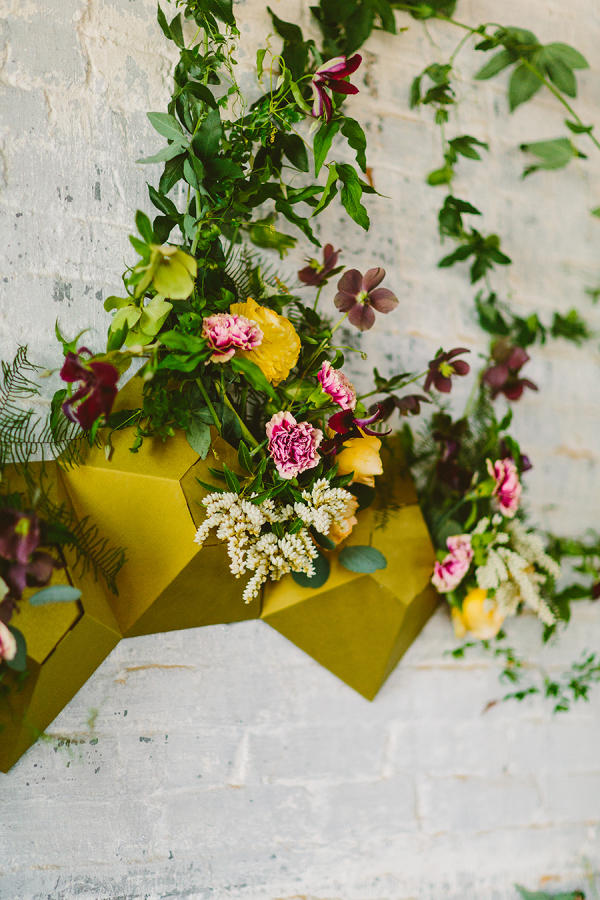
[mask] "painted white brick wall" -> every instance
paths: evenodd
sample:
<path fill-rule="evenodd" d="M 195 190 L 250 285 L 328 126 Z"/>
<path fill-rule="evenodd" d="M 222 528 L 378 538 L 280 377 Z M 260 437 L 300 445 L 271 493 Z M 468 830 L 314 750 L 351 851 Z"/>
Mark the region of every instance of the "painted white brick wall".
<path fill-rule="evenodd" d="M 513 881 L 559 888 L 584 884 L 585 871 L 598 870 L 600 691 L 567 717 L 554 718 L 539 701 L 482 711 L 500 692 L 494 666 L 479 656 L 459 663 L 443 655 L 453 640 L 446 615 L 439 611 L 372 705 L 361 699 L 275 632 L 257 622 L 124 641 L 53 724 L 48 735 L 2 780 L 0 895 L 8 900 L 190 897 L 223 900 L 510 900 Z M 144 181 L 154 175 L 133 162 L 157 145 L 144 111 L 164 108 L 173 58 L 158 28 L 152 0 L 0 0 L 0 225 L 1 231 L 0 350 L 7 359 L 20 341 L 29 344 L 33 358 L 52 367 L 58 359 L 52 333 L 56 316 L 69 332 L 94 324 L 90 342 L 99 345 L 107 322 L 100 300 L 119 289 L 135 207 L 148 208 Z M 484 347 L 472 310 L 472 290 L 459 269 L 440 274 L 434 212 L 441 197 L 422 180 L 439 159 L 438 137 L 427 116 L 406 109 L 409 80 L 428 62 L 449 52 L 458 38 L 445 27 L 429 24 L 429 39 L 418 24 L 402 17 L 409 31 L 398 37 L 376 35 L 365 53 L 368 84 L 350 103 L 369 133 L 370 162 L 382 197 L 370 203 L 373 230 L 367 239 L 333 208 L 321 225 L 322 236 L 345 248 L 345 260 L 363 268 L 382 262 L 401 299 L 401 308 L 363 341 L 379 368 L 426 360 L 439 344 Z M 501 81 L 472 86 L 473 54 L 459 56 L 465 99 L 455 133 L 472 133 L 492 146 L 484 164 L 461 163 L 457 191 L 482 206 L 487 230 L 497 230 L 515 264 L 493 282 L 522 311 L 583 308 L 597 327 L 600 317 L 584 296 L 584 287 L 598 283 L 598 223 L 585 214 L 600 197 L 600 168 L 594 156 L 563 171 L 522 180 L 518 142 L 561 134 L 561 111 L 545 96 L 508 118 Z M 528 499 L 541 522 L 571 534 L 598 523 L 598 350 L 556 343 L 537 351 L 529 373 L 544 389 L 516 407 L 516 428 L 535 462 Z M 542 39 L 572 41 L 592 62 L 592 70 L 580 73 L 579 109 L 584 121 L 598 119 L 600 12 L 593 0 L 504 1 L 500 13 L 492 0 L 460 0 L 459 15 L 470 22 L 497 19 L 529 27 Z M 548 670 L 558 670 L 600 637 L 600 615 L 591 607 L 578 609 L 570 632 L 556 647 L 539 650 L 536 623 L 523 621 L 515 637 L 521 649 Z M 262 3 L 250 0 L 238 7 L 244 44 L 239 54 L 242 83 L 250 85 L 254 49 L 270 28 Z M 278 14 L 309 24 L 308 2 L 273 0 Z M 290 270 L 308 249 L 300 245 Z"/>

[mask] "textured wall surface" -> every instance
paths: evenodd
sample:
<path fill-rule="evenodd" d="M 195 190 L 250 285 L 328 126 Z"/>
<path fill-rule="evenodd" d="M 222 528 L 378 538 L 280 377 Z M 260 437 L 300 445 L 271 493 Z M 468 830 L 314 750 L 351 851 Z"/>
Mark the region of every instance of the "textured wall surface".
<path fill-rule="evenodd" d="M 133 639 L 122 643 L 37 744 L 0 783 L 0 896 L 7 900 L 188 897 L 200 900 L 510 900 L 514 881 L 551 888 L 583 885 L 585 873 L 600 868 L 598 833 L 600 822 L 600 691 L 567 717 L 557 718 L 538 702 L 483 708 L 502 693 L 493 664 L 477 656 L 459 663 L 443 655 L 453 640 L 446 615 L 440 610 L 371 705 L 260 622 Z M 145 111 L 165 107 L 172 57 L 156 23 L 152 0 L 0 0 L 0 266 L 0 351 L 8 359 L 19 342 L 28 342 L 33 359 L 55 367 L 54 321 L 70 333 L 94 323 L 88 342 L 99 347 L 108 320 L 100 300 L 118 290 L 136 207 L 148 208 L 144 181 L 157 173 L 134 162 L 160 144 L 146 122 Z M 463 271 L 439 272 L 434 213 L 441 197 L 424 183 L 424 174 L 439 163 L 439 138 L 428 117 L 407 110 L 409 80 L 426 64 L 451 52 L 458 35 L 433 23 L 426 37 L 420 25 L 403 17 L 406 34 L 374 37 L 367 48 L 361 94 L 349 102 L 370 136 L 370 162 L 381 197 L 370 203 L 373 230 L 367 238 L 332 209 L 320 233 L 345 249 L 345 261 L 360 267 L 385 264 L 402 306 L 363 342 L 378 368 L 419 365 L 440 345 L 485 346 L 472 313 L 472 293 Z M 600 201 L 600 168 L 596 157 L 522 182 L 519 142 L 562 134 L 561 112 L 547 95 L 508 117 L 503 82 L 472 85 L 473 55 L 459 56 L 464 98 L 452 129 L 491 142 L 485 164 L 461 162 L 456 190 L 484 209 L 486 230 L 497 230 L 515 264 L 493 282 L 522 311 L 582 308 L 597 327 L 600 317 L 583 294 L 600 280 L 598 225 L 586 212 Z M 595 524 L 600 497 L 598 478 L 598 350 L 557 342 L 537 351 L 529 373 L 544 389 L 523 399 L 516 410 L 516 428 L 534 462 L 527 498 L 541 522 L 570 534 Z M 600 13 L 594 0 L 503 0 L 459 0 L 459 15 L 472 23 L 496 18 L 533 29 L 541 39 L 570 41 L 592 61 L 592 70 L 581 73 L 577 106 L 584 121 L 598 119 Z M 557 671 L 600 638 L 600 615 L 595 608 L 580 608 L 568 635 L 555 647 L 539 651 L 537 623 L 522 621 L 514 638 L 535 663 Z M 244 44 L 239 56 L 241 82 L 252 88 L 251 61 L 269 26 L 263 3 L 252 0 L 238 6 Z M 308 2 L 273 0 L 279 15 L 309 22 Z M 299 245 L 291 270 L 308 248 Z"/>

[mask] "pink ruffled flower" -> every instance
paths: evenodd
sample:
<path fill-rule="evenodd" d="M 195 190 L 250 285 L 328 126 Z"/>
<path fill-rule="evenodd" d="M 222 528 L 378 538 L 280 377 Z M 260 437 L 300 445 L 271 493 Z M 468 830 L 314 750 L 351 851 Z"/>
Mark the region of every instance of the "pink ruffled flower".
<path fill-rule="evenodd" d="M 241 315 L 225 313 L 220 313 L 204 318 L 202 334 L 213 351 L 209 361 L 223 363 L 232 358 L 236 350 L 253 350 L 261 344 L 263 339 L 263 332 L 255 322 Z"/>
<path fill-rule="evenodd" d="M 511 458 L 507 457 L 493 463 L 488 458 L 487 463 L 488 472 L 494 479 L 496 483 L 492 494 L 497 498 L 500 511 L 503 515 L 509 518 L 514 517 L 519 507 L 522 489 L 516 464 Z"/>
<path fill-rule="evenodd" d="M 470 563 L 473 558 L 473 551 L 471 543 L 471 536 L 468 534 L 462 534 L 448 537 L 446 543 L 450 554 L 456 558 L 465 558 Z"/>
<path fill-rule="evenodd" d="M 324 391 L 340 406 L 342 410 L 354 410 L 357 400 L 355 390 L 352 384 L 346 376 L 340 371 L 334 368 L 329 361 L 324 361 L 317 377 Z"/>
<path fill-rule="evenodd" d="M 449 537 L 446 542 L 449 553 L 442 562 L 436 561 L 434 568 L 434 573 L 431 580 L 435 588 L 441 593 L 446 593 L 455 589 L 463 579 L 469 570 L 473 556 L 473 551 L 471 545 L 471 537 L 467 534 Z"/>
<path fill-rule="evenodd" d="M 0 661 L 5 660 L 9 661 L 15 658 L 17 651 L 17 646 L 15 637 L 8 627 L 0 620 Z"/>
<path fill-rule="evenodd" d="M 317 68 L 311 83 L 313 95 L 313 105 L 311 113 L 313 117 L 319 118 L 323 115 L 328 123 L 331 119 L 333 108 L 332 101 L 328 94 L 326 89 L 345 94 L 357 94 L 359 89 L 345 80 L 349 76 L 358 68 L 362 60 L 361 55 L 357 53 L 350 57 L 342 56 L 336 57 L 327 61 Z"/>
<path fill-rule="evenodd" d="M 317 450 L 323 438 L 322 430 L 315 428 L 307 422 L 296 422 L 295 418 L 288 412 L 279 412 L 274 415 L 266 426 L 269 452 L 281 477 L 285 479 L 290 479 L 307 470 L 315 467 L 319 461 Z"/>

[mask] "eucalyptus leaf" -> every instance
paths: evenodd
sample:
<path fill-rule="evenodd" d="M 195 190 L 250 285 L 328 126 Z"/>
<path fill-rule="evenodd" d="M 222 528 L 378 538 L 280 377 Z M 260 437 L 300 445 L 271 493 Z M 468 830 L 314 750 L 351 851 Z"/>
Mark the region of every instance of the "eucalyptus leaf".
<path fill-rule="evenodd" d="M 338 557 L 340 564 L 350 571 L 357 573 L 370 573 L 387 567 L 387 561 L 384 555 L 380 551 L 373 547 L 365 545 L 354 545 L 345 547 L 341 550 Z"/>
<path fill-rule="evenodd" d="M 330 573 L 330 565 L 329 561 L 323 554 L 319 553 L 313 561 L 315 573 L 312 578 L 303 573 L 293 572 L 291 574 L 294 581 L 302 587 L 316 589 L 324 585 L 328 580 Z"/>
<path fill-rule="evenodd" d="M 58 585 L 51 585 L 38 591 L 29 598 L 29 604 L 32 606 L 40 606 L 55 603 L 75 602 L 81 597 L 81 590 L 70 585 L 56 584 Z"/>

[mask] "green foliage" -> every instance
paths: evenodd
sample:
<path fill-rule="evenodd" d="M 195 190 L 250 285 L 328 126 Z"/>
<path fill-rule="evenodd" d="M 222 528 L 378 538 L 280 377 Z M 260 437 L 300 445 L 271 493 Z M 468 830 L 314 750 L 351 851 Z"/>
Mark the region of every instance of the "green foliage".
<path fill-rule="evenodd" d="M 294 581 L 303 587 L 314 589 L 318 588 L 324 585 L 329 578 L 330 570 L 330 565 L 329 561 L 323 554 L 319 553 L 313 561 L 314 569 L 314 575 L 310 577 L 303 573 L 292 572 L 291 574 Z"/>
<path fill-rule="evenodd" d="M 542 169 L 551 170 L 565 167 L 573 158 L 588 158 L 579 151 L 568 138 L 559 138 L 554 140 L 540 141 L 521 145 L 521 150 L 537 157 L 537 162 L 525 168 L 523 177 Z"/>
<path fill-rule="evenodd" d="M 585 895 L 580 891 L 569 892 L 551 893 L 544 891 L 530 891 L 519 885 L 515 885 L 516 888 L 522 900 L 585 900 Z"/>
<path fill-rule="evenodd" d="M 54 603 L 71 602 L 78 600 L 81 596 L 81 591 L 73 586 L 57 584 L 58 585 L 51 585 L 38 591 L 29 598 L 29 604 L 33 606 L 40 606 Z"/>
<path fill-rule="evenodd" d="M 380 569 L 386 568 L 387 564 L 386 558 L 380 551 L 371 546 L 353 545 L 344 547 L 340 552 L 338 556 L 340 564 L 350 571 L 357 573 L 371 573 Z"/>
<path fill-rule="evenodd" d="M 0 381 L 0 465 L 11 463 L 24 463 L 32 458 L 45 459 L 59 457 L 62 463 L 67 464 L 74 462 L 79 458 L 84 437 L 78 426 L 68 421 L 61 411 L 60 406 L 55 403 L 46 419 L 38 415 L 28 402 L 39 395 L 39 387 L 34 378 L 41 370 L 28 360 L 26 347 L 19 347 L 12 364 L 2 363 L 2 373 Z"/>

